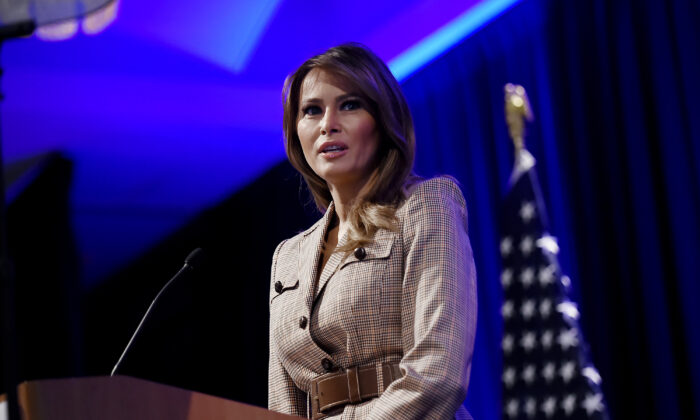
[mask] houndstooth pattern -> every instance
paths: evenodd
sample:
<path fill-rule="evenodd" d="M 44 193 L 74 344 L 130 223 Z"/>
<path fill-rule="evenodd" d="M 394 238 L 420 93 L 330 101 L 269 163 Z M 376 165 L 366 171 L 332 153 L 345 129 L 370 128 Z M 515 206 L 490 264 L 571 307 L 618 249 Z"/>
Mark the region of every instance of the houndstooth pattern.
<path fill-rule="evenodd" d="M 274 252 L 270 291 L 270 347 L 268 407 L 274 411 L 303 416 L 307 416 L 307 395 L 312 379 L 324 373 L 321 360 L 330 359 L 336 367 L 345 368 L 357 365 L 380 365 L 384 362 L 399 361 L 403 377 L 393 382 L 380 397 L 357 405 L 347 405 L 332 417 L 346 419 L 431 419 L 468 418 L 468 413 L 460 405 L 466 395 L 472 358 L 477 313 L 475 268 L 467 233 L 467 218 L 465 201 L 458 186 L 448 177 L 439 177 L 420 183 L 397 211 L 399 231 L 379 230 L 366 250 L 366 257 L 360 261 L 353 254 L 333 253 L 319 277 L 318 269 L 324 235 L 333 211 L 332 203 L 324 216 L 308 230 L 282 242 Z M 302 328 L 299 321 L 302 316 L 310 319 L 309 326 Z M 282 292 L 278 293 L 274 286 L 278 280 L 283 284 Z M 380 389 L 384 386 L 378 377 Z"/>

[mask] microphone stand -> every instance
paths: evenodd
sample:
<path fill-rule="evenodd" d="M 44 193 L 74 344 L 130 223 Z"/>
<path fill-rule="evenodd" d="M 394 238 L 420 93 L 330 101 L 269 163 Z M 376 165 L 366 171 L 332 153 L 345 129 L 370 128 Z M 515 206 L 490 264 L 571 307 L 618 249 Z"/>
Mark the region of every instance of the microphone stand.
<path fill-rule="evenodd" d="M 111 371 L 110 376 L 115 376 L 124 359 L 149 316 L 154 307 L 155 307 L 161 296 L 174 282 L 185 274 L 193 270 L 204 260 L 202 248 L 196 248 L 186 257 L 184 266 L 162 287 L 148 308 L 130 339 L 126 347 L 123 351 L 117 362 Z"/>
<path fill-rule="evenodd" d="M 8 420 L 20 420 L 17 391 L 18 377 L 18 366 L 17 339 L 19 335 L 17 331 L 15 299 L 16 301 L 16 291 L 14 274 L 7 246 L 7 206 L 5 194 L 4 164 L 2 150 L 2 140 L 1 136 L 2 126 L 0 117 L 0 281 L 2 285 L 2 293 L 3 323 L 2 327 L 3 357 L 2 365 L 3 369 L 3 384 L 7 394 Z M 37 25 L 32 21 L 25 21 L 0 27 L 0 58 L 3 44 L 8 39 L 31 35 Z M 1 91 L 1 82 L 0 85 L 0 103 L 4 98 Z M 3 72 L 1 65 L 0 67 L 0 83 Z"/>
<path fill-rule="evenodd" d="M 122 364 L 126 355 L 128 354 L 136 338 L 139 334 L 141 330 L 153 309 L 155 307 L 161 296 L 169 287 L 173 283 L 185 273 L 191 271 L 193 268 L 189 261 L 191 256 L 199 254 L 200 250 L 198 247 L 196 250 L 192 252 L 186 261 L 185 265 L 172 277 L 158 293 L 148 308 L 126 346 L 110 374 L 110 376 L 115 376 L 119 368 Z"/>

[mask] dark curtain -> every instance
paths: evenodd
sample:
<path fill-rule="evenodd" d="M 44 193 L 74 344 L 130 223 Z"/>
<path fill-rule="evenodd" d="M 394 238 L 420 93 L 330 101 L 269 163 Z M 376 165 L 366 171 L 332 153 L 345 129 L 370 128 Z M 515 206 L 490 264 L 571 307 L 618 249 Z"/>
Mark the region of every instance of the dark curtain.
<path fill-rule="evenodd" d="M 477 419 L 500 419 L 501 331 L 497 212 L 512 168 L 512 148 L 504 121 L 503 85 L 508 82 L 525 85 L 537 120 L 528 126 L 527 145 L 535 157 L 554 236 L 559 237 L 561 267 L 573 280 L 572 298 L 579 302 L 582 325 L 593 361 L 603 377 L 603 388 L 612 418 L 688 419 L 700 417 L 700 329 L 695 324 L 700 318 L 700 266 L 700 87 L 694 77 L 700 74 L 700 2 L 688 0 L 525 0 L 402 83 L 415 119 L 418 142 L 417 171 L 425 176 L 448 172 L 460 179 L 469 207 L 470 234 L 477 263 L 480 307 L 476 349 L 467 405 Z"/>

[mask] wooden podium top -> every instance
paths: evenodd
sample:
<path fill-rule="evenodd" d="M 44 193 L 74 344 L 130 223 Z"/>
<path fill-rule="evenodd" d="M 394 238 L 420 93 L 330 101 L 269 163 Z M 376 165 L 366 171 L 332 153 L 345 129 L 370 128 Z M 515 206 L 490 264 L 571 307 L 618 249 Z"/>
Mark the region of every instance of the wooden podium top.
<path fill-rule="evenodd" d="M 229 420 L 240 419 L 263 420 L 281 420 L 298 419 L 298 417 L 281 414 L 257 407 L 228 400 L 221 398 L 125 376 L 99 377 L 41 380 L 22 383 L 18 388 L 19 400 L 24 420 L 158 420 L 187 420 L 214 419 Z"/>

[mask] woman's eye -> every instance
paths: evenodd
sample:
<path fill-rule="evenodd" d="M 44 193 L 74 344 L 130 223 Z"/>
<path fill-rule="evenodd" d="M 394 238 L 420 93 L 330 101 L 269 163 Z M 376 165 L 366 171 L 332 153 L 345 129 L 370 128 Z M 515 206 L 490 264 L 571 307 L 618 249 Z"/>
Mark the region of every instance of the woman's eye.
<path fill-rule="evenodd" d="M 361 102 L 358 100 L 349 100 L 342 103 L 341 108 L 343 110 L 356 110 L 362 108 Z"/>
<path fill-rule="evenodd" d="M 320 113 L 321 113 L 321 108 L 315 105 L 311 105 L 306 107 L 302 110 L 304 115 L 316 115 Z"/>

